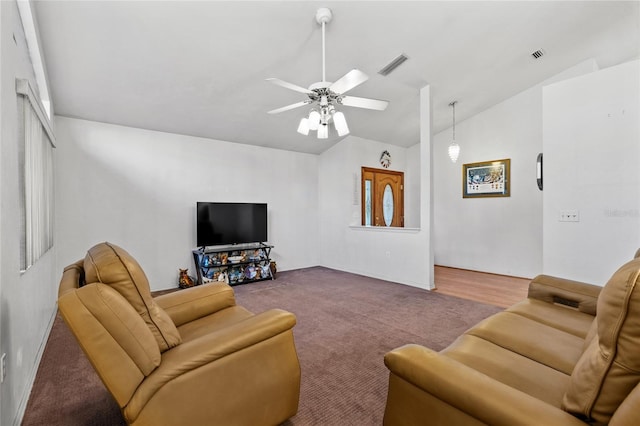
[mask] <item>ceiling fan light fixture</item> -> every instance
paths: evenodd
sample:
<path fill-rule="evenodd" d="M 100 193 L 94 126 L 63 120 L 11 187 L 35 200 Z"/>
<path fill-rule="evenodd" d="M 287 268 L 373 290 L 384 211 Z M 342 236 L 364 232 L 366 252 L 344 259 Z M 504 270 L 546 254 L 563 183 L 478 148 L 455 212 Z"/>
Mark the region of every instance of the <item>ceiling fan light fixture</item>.
<path fill-rule="evenodd" d="M 309 126 L 309 122 L 308 118 L 304 117 L 300 120 L 300 122 L 297 131 L 299 133 L 303 135 L 308 135 L 310 130 Z"/>
<path fill-rule="evenodd" d="M 287 111 L 310 104 L 314 107 L 307 116 L 300 121 L 297 131 L 304 135 L 308 135 L 310 131 L 317 131 L 318 139 L 327 139 L 329 135 L 329 126 L 332 122 L 339 137 L 350 133 L 344 114 L 335 110 L 337 105 L 369 109 L 381 111 L 387 107 L 388 101 L 350 96 L 345 96 L 345 93 L 367 81 L 369 77 L 363 72 L 354 68 L 334 82 L 326 81 L 325 25 L 332 20 L 332 11 L 327 8 L 319 8 L 316 14 L 316 22 L 322 26 L 322 80 L 312 84 L 307 88 L 275 78 L 268 78 L 267 81 L 290 90 L 307 95 L 309 99 L 269 111 L 268 114 L 275 114 Z"/>
<path fill-rule="evenodd" d="M 336 112 L 333 116 L 334 125 L 339 136 L 343 136 L 349 134 L 349 130 L 344 114 L 341 112 Z"/>
<path fill-rule="evenodd" d="M 308 117 L 308 125 L 309 129 L 314 131 L 318 130 L 318 128 L 320 124 L 320 117 L 321 119 L 319 112 L 315 110 L 311 110 L 311 111 Z"/>
<path fill-rule="evenodd" d="M 328 125 L 324 124 L 318 127 L 318 130 L 317 135 L 318 139 L 327 139 L 328 137 Z"/>

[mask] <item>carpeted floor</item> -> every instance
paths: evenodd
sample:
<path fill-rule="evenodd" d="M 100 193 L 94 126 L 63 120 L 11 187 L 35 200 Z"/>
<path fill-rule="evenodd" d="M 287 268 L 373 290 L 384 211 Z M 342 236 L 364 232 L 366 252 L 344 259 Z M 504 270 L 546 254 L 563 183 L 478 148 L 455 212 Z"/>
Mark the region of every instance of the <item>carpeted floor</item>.
<path fill-rule="evenodd" d="M 278 273 L 278 279 L 234 287 L 238 304 L 256 313 L 272 308 L 281 308 L 295 313 L 298 321 L 294 331 L 302 372 L 300 403 L 298 414 L 286 422 L 285 426 L 312 425 L 381 425 L 387 389 L 388 372 L 383 362 L 383 354 L 406 343 L 418 343 L 435 350 L 444 348 L 465 330 L 482 319 L 501 310 L 500 308 L 393 283 L 319 267 L 306 269 Z M 119 409 L 104 387 L 59 315 L 54 323 L 35 381 L 22 425 L 108 426 L 124 425 Z"/>

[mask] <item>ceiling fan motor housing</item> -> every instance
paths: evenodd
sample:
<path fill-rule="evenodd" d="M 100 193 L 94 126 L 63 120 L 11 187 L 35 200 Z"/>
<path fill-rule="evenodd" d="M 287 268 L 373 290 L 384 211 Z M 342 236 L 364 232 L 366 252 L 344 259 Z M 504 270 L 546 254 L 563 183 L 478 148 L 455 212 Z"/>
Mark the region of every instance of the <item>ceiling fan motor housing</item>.
<path fill-rule="evenodd" d="M 316 20 L 318 24 L 328 23 L 331 21 L 332 17 L 332 13 L 330 9 L 328 8 L 319 8 L 316 13 Z"/>

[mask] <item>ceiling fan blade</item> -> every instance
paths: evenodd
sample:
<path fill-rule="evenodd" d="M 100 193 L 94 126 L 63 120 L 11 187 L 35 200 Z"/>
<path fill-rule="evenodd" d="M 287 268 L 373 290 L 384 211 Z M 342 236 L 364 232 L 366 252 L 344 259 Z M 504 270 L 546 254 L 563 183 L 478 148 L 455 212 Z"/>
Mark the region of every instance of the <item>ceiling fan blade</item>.
<path fill-rule="evenodd" d="M 386 109 L 389 103 L 388 101 L 366 98 L 357 97 L 351 96 L 344 96 L 341 101 L 342 105 L 369 109 L 382 111 Z"/>
<path fill-rule="evenodd" d="M 307 89 L 297 85 L 290 83 L 284 81 L 276 78 L 269 78 L 265 80 L 268 81 L 272 83 L 291 90 L 306 94 L 312 94 L 313 92 Z"/>
<path fill-rule="evenodd" d="M 310 101 L 303 101 L 292 104 L 276 109 L 267 112 L 270 114 L 275 114 L 279 113 L 293 109 L 306 105 L 310 103 Z"/>
<path fill-rule="evenodd" d="M 353 69 L 331 85 L 329 88 L 332 91 L 339 94 L 343 94 L 368 80 L 369 77 L 363 72 L 357 69 Z"/>

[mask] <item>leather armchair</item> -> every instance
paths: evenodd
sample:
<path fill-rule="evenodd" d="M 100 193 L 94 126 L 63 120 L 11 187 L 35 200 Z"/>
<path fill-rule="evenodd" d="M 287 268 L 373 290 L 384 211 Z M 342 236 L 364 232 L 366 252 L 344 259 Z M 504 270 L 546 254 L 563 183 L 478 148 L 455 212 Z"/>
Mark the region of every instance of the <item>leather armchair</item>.
<path fill-rule="evenodd" d="M 126 251 L 112 244 L 102 243 L 90 249 L 85 258 L 65 268 L 59 288 L 58 304 L 61 314 L 106 387 L 116 400 L 127 423 L 133 425 L 271 425 L 280 423 L 297 413 L 300 384 L 300 367 L 294 343 L 292 329 L 296 322 L 295 315 L 277 308 L 256 315 L 235 304 L 233 289 L 224 283 L 208 284 L 174 292 L 153 298 L 145 275 L 137 262 Z"/>

